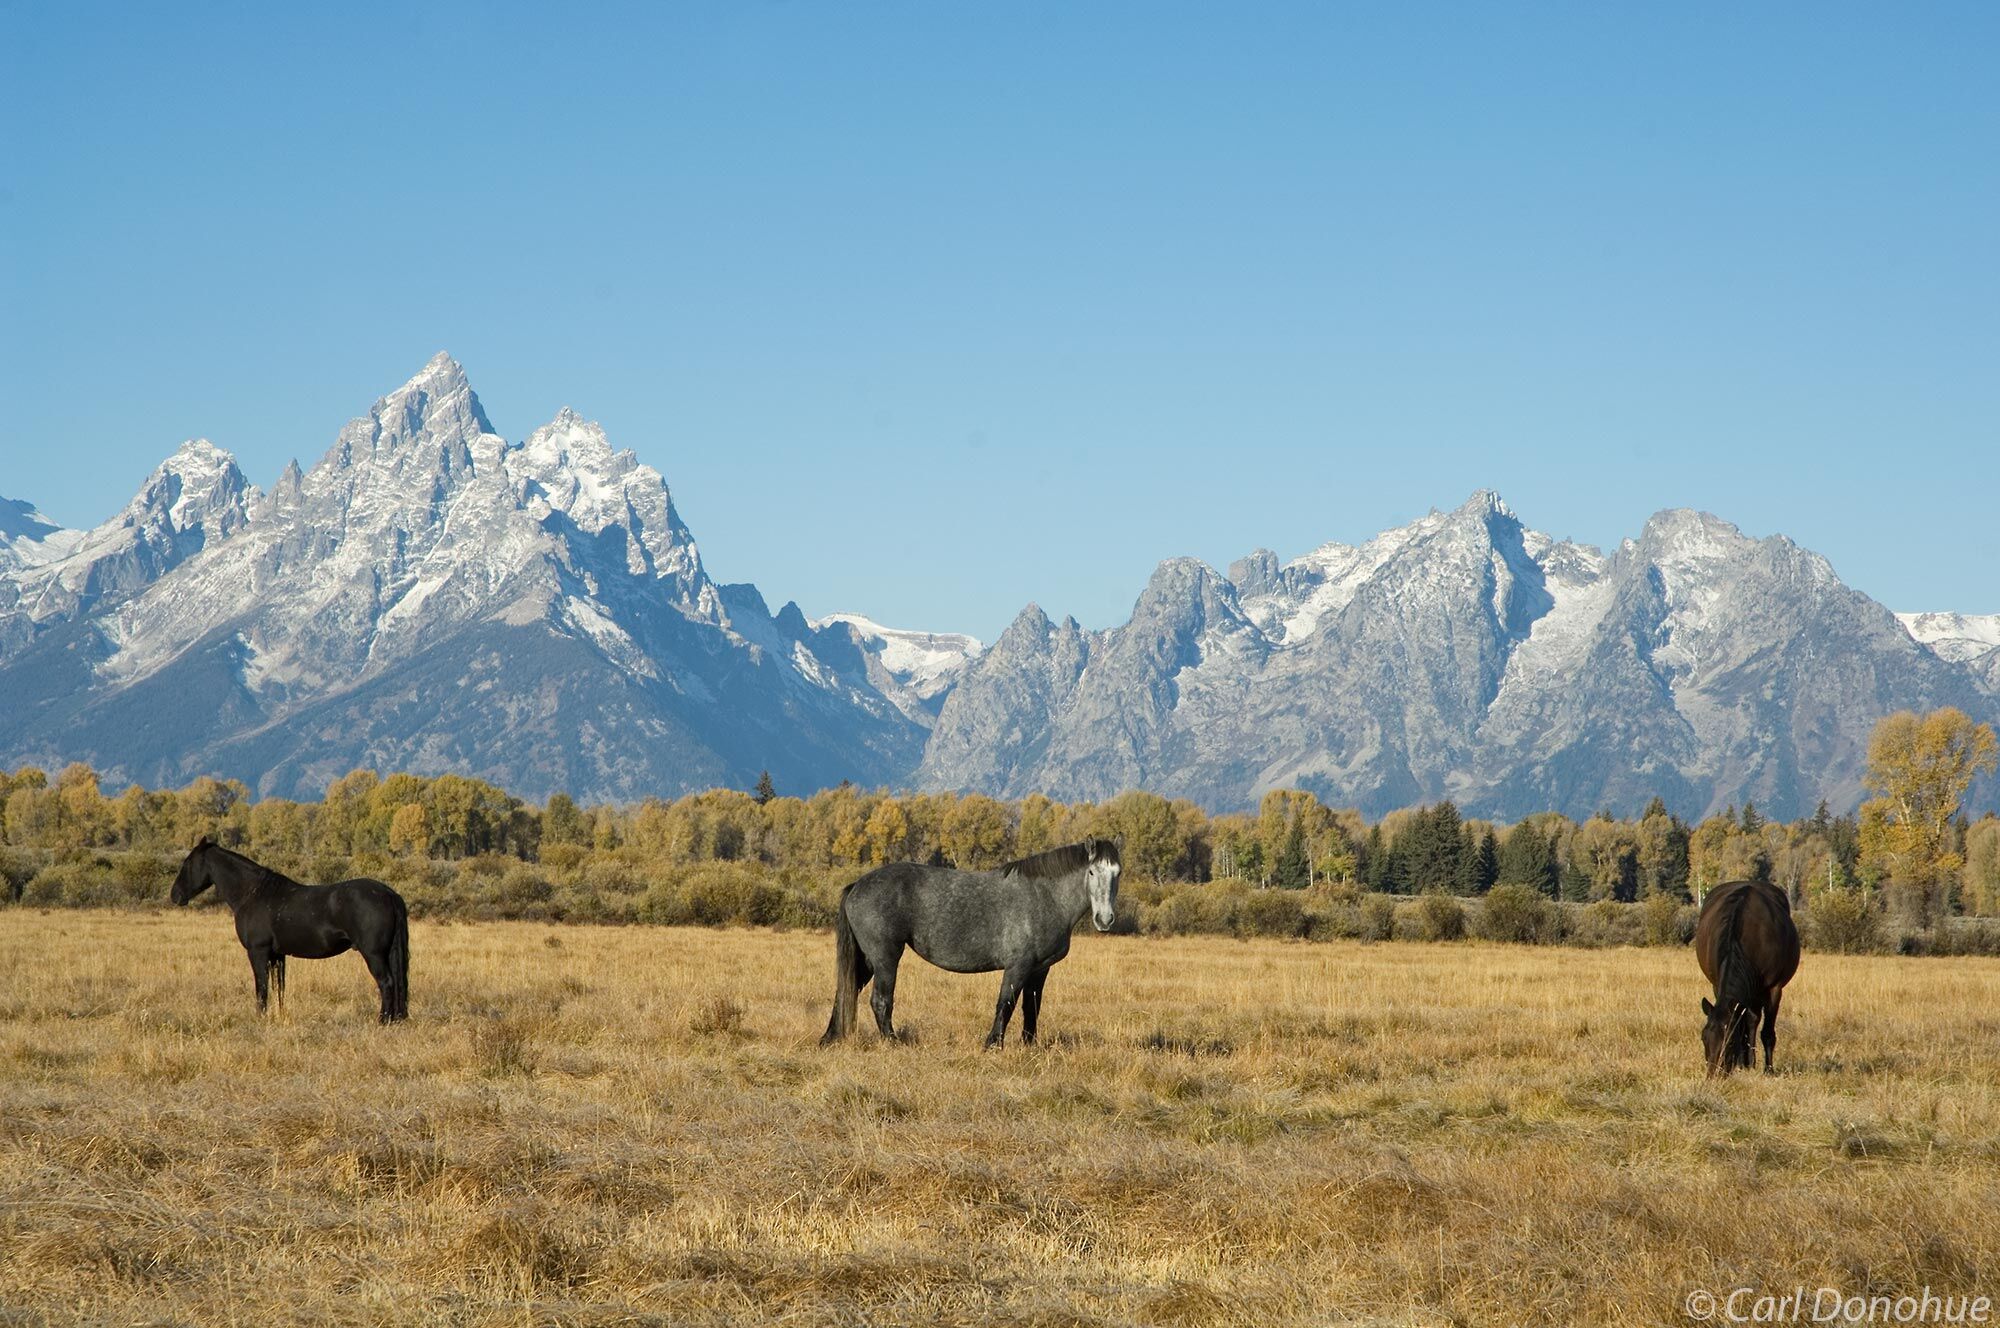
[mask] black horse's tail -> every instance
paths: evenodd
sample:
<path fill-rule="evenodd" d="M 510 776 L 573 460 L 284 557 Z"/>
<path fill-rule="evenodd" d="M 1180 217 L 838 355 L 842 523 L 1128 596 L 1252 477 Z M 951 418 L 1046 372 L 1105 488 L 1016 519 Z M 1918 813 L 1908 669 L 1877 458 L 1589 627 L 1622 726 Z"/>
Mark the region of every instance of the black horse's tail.
<path fill-rule="evenodd" d="M 390 1019 L 395 1020 L 407 1019 L 408 1014 L 408 978 L 409 956 L 407 907 L 398 899 L 394 926 L 388 949 L 387 959 L 391 985 L 391 1004 Z"/>
<path fill-rule="evenodd" d="M 1764 1000 L 1761 984 L 1742 942 L 1743 912 L 1753 889 L 1747 887 L 1726 903 L 1718 928 L 1716 999 L 1726 1010 L 1733 1003 L 1737 1012 L 1729 1032 L 1725 1057 L 1732 1068 L 1747 1068 L 1752 1064 L 1751 1033 Z"/>
<path fill-rule="evenodd" d="M 848 1036 L 854 1030 L 860 986 L 872 976 L 866 959 L 861 952 L 847 915 L 847 892 L 843 891 L 836 918 L 836 985 L 832 1011 L 820 1045 L 825 1046 Z"/>

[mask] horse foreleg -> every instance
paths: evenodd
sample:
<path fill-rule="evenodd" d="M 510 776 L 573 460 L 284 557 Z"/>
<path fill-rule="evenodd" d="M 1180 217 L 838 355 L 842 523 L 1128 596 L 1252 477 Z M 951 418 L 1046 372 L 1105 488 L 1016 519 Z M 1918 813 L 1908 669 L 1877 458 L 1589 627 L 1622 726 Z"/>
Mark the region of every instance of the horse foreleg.
<path fill-rule="evenodd" d="M 1005 1031 L 1017 1001 L 1030 976 L 1030 970 L 1010 968 L 1004 972 L 992 1028 L 984 1044 L 988 1048 L 996 1048 L 1003 1044 Z"/>
<path fill-rule="evenodd" d="M 1023 1023 L 1022 1040 L 1024 1044 L 1031 1045 L 1036 1041 L 1038 1021 L 1043 987 L 1049 972 L 1047 966 L 1036 970 L 1028 979 L 1022 991 L 1022 1011 Z"/>
<path fill-rule="evenodd" d="M 272 988 L 281 1010 L 284 1006 L 286 986 L 286 958 L 281 954 L 273 957 L 270 966 Z"/>
<path fill-rule="evenodd" d="M 1761 1033 L 1761 1039 L 1764 1051 L 1764 1069 L 1767 1074 L 1774 1073 L 1773 1062 L 1776 1039 L 1776 1025 L 1782 994 L 1782 988 L 1773 988 L 1768 991 L 1764 1018 Z"/>

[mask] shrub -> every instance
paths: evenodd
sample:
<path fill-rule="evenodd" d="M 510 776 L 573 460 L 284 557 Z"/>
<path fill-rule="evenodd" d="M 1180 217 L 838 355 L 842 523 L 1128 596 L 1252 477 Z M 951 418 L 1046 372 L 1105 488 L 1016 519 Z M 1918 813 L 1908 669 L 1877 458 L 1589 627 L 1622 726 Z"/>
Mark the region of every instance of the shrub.
<path fill-rule="evenodd" d="M 121 854 L 113 861 L 111 872 L 126 900 L 134 902 L 166 899 L 177 870 L 176 865 L 157 854 L 134 852 Z"/>
<path fill-rule="evenodd" d="M 1395 902 L 1387 896 L 1376 894 L 1365 897 L 1360 907 L 1361 918 L 1360 938 L 1365 941 L 1385 941 L 1394 937 L 1396 918 Z"/>
<path fill-rule="evenodd" d="M 1673 896 L 1661 893 L 1648 896 L 1640 905 L 1642 931 L 1647 945 L 1664 946 L 1687 943 L 1692 937 L 1697 914 L 1694 909 L 1685 906 Z"/>
<path fill-rule="evenodd" d="M 564 872 L 574 871 L 591 857 L 590 850 L 580 845 L 564 843 L 542 845 L 537 855 L 540 864 L 551 871 Z"/>
<path fill-rule="evenodd" d="M 1450 941 L 1463 939 L 1466 929 L 1464 908 L 1457 898 L 1440 891 L 1432 891 L 1422 896 L 1417 904 L 1415 921 L 1418 938 L 1428 941 Z"/>
<path fill-rule="evenodd" d="M 646 892 L 646 884 L 630 864 L 614 859 L 599 859 L 589 862 L 581 871 L 581 883 L 595 893 L 612 896 L 637 896 Z"/>
<path fill-rule="evenodd" d="M 710 862 L 688 869 L 676 879 L 657 880 L 647 891 L 638 911 L 639 920 L 655 923 L 693 925 L 774 925 L 784 916 L 786 900 L 782 891 L 768 881 L 760 869 L 741 862 Z"/>
<path fill-rule="evenodd" d="M 1931 953 L 1958 956 L 1970 955 L 1987 956 L 2000 955 L 2000 922 L 1986 918 L 1945 919 L 1934 931 Z"/>
<path fill-rule="evenodd" d="M 1490 940 L 1532 944 L 1551 944 L 1561 937 L 1560 917 L 1555 904 L 1534 887 L 1520 884 L 1495 885 L 1483 899 L 1479 916 L 1479 934 Z"/>
<path fill-rule="evenodd" d="M 1242 901 L 1236 911 L 1235 930 L 1239 936 L 1298 938 L 1307 934 L 1307 919 L 1301 891 L 1276 889 L 1254 891 Z"/>
<path fill-rule="evenodd" d="M 337 854 L 321 853 L 313 856 L 309 861 L 306 874 L 301 880 L 314 883 L 328 883 L 351 878 L 356 874 L 351 868 L 351 859 Z"/>
<path fill-rule="evenodd" d="M 1882 949 L 1881 916 L 1871 900 L 1859 889 L 1831 889 L 1814 893 L 1806 913 L 1806 938 L 1810 948 L 1845 953 L 1863 953 Z"/>
<path fill-rule="evenodd" d="M 1573 906 L 1569 912 L 1569 923 L 1562 936 L 1571 943 L 1582 946 L 1595 947 L 1644 944 L 1643 920 L 1637 906 L 1622 904 L 1610 899 L 1602 899 L 1583 906 Z"/>
<path fill-rule="evenodd" d="M 51 865 L 37 872 L 26 884 L 22 901 L 34 905 L 77 907 L 101 906 L 124 902 L 126 896 L 113 879 L 108 863 L 101 865 L 92 859 Z"/>
<path fill-rule="evenodd" d="M 1302 904 L 1306 938 L 1314 940 L 1353 939 L 1362 936 L 1363 924 L 1358 894 L 1351 888 L 1321 886 L 1303 892 Z"/>
<path fill-rule="evenodd" d="M 466 857 L 457 865 L 460 873 L 488 879 L 499 878 L 521 864 L 521 860 L 509 855 L 485 853 Z"/>
<path fill-rule="evenodd" d="M 1187 886 L 1164 893 L 1157 904 L 1139 904 L 1139 924 L 1142 931 L 1155 934 L 1183 935 L 1190 934 L 1237 934 L 1237 916 L 1241 905 L 1251 893 L 1247 885 L 1232 881 Z"/>
<path fill-rule="evenodd" d="M 0 900 L 20 900 L 23 896 L 27 885 L 37 873 L 39 866 L 39 855 L 20 849 L 0 849 Z"/>
<path fill-rule="evenodd" d="M 504 871 L 491 886 L 491 895 L 507 917 L 539 917 L 548 915 L 547 904 L 554 892 L 552 884 L 537 867 L 518 861 L 509 861 Z"/>

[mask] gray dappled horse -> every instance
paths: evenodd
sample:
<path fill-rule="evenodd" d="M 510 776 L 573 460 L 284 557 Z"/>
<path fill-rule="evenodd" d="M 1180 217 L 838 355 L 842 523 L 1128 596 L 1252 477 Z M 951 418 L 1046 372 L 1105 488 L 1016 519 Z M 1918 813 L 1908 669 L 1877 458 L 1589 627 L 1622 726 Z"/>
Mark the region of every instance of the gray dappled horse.
<path fill-rule="evenodd" d="M 836 922 L 836 993 L 822 1046 L 847 1036 L 854 1028 L 859 989 L 873 980 L 871 1004 L 880 1034 L 895 1039 L 892 1017 L 897 969 L 905 946 L 938 967 L 960 973 L 1004 972 L 987 1047 L 999 1046 L 1018 998 L 1023 1002 L 1023 1042 L 1035 1041 L 1043 985 L 1050 967 L 1068 953 L 1072 928 L 1089 911 L 1099 932 L 1113 926 L 1120 864 L 1116 845 L 1105 839 L 1091 839 L 1014 861 L 992 872 L 904 863 L 882 866 L 844 889 Z"/>

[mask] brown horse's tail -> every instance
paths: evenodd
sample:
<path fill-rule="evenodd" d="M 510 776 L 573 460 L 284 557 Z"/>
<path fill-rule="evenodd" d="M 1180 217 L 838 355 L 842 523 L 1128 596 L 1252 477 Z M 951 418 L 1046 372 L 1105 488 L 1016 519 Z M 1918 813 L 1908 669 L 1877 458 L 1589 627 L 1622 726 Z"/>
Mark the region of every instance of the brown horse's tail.
<path fill-rule="evenodd" d="M 390 976 L 392 1005 L 390 1017 L 395 1020 L 407 1019 L 408 1013 L 408 978 L 409 956 L 407 907 L 398 900 L 395 923 L 388 949 L 387 962 Z"/>
<path fill-rule="evenodd" d="M 866 958 L 862 955 L 847 915 L 847 892 L 843 891 L 836 918 L 836 987 L 831 1015 L 820 1045 L 825 1046 L 848 1036 L 855 1027 L 859 987 L 872 976 Z"/>

